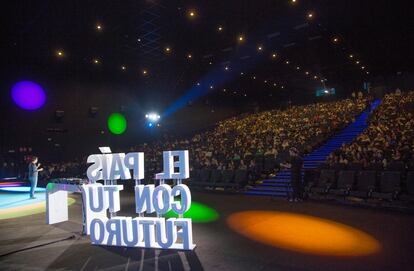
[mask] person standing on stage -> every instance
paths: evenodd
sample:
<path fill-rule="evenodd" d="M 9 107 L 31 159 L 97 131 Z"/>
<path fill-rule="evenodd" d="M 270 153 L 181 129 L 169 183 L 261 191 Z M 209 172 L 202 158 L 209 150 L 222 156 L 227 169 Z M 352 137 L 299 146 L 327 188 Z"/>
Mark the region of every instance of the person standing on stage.
<path fill-rule="evenodd" d="M 31 184 L 30 194 L 30 198 L 33 199 L 37 198 L 34 196 L 35 190 L 37 186 L 38 176 L 38 172 L 43 171 L 43 168 L 40 168 L 41 164 L 39 163 L 38 165 L 38 158 L 34 156 L 35 157 L 32 157 L 29 167 L 28 177 Z"/>
<path fill-rule="evenodd" d="M 291 182 L 292 193 L 289 200 L 291 201 L 295 201 L 302 200 L 303 186 L 302 181 L 302 177 L 301 172 L 303 164 L 303 159 L 300 155 L 299 151 L 296 148 L 292 147 L 289 151 L 290 158 L 289 159 L 289 163 L 281 164 L 282 166 L 286 168 L 290 168 L 291 172 L 291 178 L 290 176 Z"/>

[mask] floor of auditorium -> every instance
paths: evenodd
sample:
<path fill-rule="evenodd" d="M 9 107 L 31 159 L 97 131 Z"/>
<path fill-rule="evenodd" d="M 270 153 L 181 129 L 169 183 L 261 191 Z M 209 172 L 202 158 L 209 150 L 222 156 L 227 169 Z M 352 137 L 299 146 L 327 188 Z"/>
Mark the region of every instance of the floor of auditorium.
<path fill-rule="evenodd" d="M 79 195 L 73 195 L 77 201 L 69 207 L 70 221 L 54 225 L 45 225 L 45 213 L 17 218 L 0 220 L 0 255 L 62 239 L 75 234 L 75 238 L 15 253 L 0 257 L 0 270 L 177 270 L 342 270 L 411 270 L 414 265 L 413 249 L 414 245 L 414 215 L 395 212 L 314 202 L 289 202 L 284 199 L 271 199 L 263 197 L 192 192 L 193 201 L 197 201 L 217 210 L 219 218 L 211 223 L 193 224 L 194 240 L 197 246 L 193 252 L 175 251 L 165 251 L 150 249 L 124 248 L 91 246 L 89 236 L 81 236 L 81 201 Z M 380 245 L 380 250 L 368 255 L 346 256 L 320 255 L 313 253 L 295 251 L 254 241 L 236 232 L 228 226 L 227 219 L 230 214 L 248 210 L 276 211 L 293 214 L 302 214 L 334 221 L 362 231 L 373 237 Z M 129 214 L 133 216 L 134 204 L 133 194 L 122 194 L 121 215 Z M 267 233 L 278 234 L 269 228 Z"/>

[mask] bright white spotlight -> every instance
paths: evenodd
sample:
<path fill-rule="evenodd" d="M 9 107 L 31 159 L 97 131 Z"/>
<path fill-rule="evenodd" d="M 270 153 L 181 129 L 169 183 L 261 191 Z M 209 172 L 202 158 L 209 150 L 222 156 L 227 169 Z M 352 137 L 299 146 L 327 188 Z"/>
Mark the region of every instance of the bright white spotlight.
<path fill-rule="evenodd" d="M 156 113 L 149 113 L 144 116 L 151 122 L 155 122 L 159 121 L 160 117 L 160 115 Z"/>

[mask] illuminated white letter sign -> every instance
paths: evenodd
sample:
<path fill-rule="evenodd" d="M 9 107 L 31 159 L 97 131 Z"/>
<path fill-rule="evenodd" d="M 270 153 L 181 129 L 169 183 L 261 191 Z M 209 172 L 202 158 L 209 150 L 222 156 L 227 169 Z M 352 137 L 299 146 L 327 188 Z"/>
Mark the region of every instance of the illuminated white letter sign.
<path fill-rule="evenodd" d="M 87 157 L 87 162 L 91 164 L 87 170 L 87 177 L 92 183 L 81 186 L 84 207 L 85 233 L 90 236 L 92 244 L 99 245 L 134 247 L 191 250 L 195 248 L 192 233 L 192 220 L 188 218 L 181 218 L 184 213 L 188 211 L 191 205 L 191 193 L 188 186 L 178 181 L 176 186 L 165 185 L 163 180 L 170 179 L 180 180 L 189 178 L 189 164 L 188 151 L 164 151 L 163 156 L 163 172 L 156 174 L 155 179 L 162 180 L 158 186 L 152 184 L 146 185 L 136 184 L 135 189 L 135 196 L 136 212 L 140 215 L 136 217 L 126 217 L 113 215 L 108 217 L 108 212 L 114 214 L 120 210 L 120 193 L 123 189 L 123 185 L 104 185 L 94 182 L 98 180 L 110 181 L 115 180 L 127 180 L 131 179 L 140 180 L 144 179 L 144 154 L 140 152 L 126 153 L 111 153 L 108 147 L 109 151 L 102 154 L 94 154 Z M 51 224 L 67 220 L 67 215 L 56 218 L 58 212 L 47 212 L 47 223 Z M 48 191 L 48 198 L 53 199 L 52 194 L 64 190 L 64 186 L 54 186 L 54 190 Z M 161 216 L 171 210 L 181 217 L 167 219 Z M 157 217 L 152 216 L 145 217 L 144 213 L 156 213 Z M 180 196 L 180 201 L 174 201 L 175 196 Z M 47 209 L 52 208 L 53 204 L 47 204 Z"/>

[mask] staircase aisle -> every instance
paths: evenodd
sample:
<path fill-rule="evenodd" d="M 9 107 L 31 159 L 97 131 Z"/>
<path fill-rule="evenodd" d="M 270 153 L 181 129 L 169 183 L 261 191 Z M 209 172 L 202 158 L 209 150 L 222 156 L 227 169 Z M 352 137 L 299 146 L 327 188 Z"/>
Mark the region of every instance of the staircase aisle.
<path fill-rule="evenodd" d="M 370 110 L 376 108 L 380 104 L 380 100 L 375 100 L 371 105 L 371 109 L 367 109 L 358 116 L 356 120 L 339 133 L 328 140 L 320 147 L 304 157 L 304 169 L 315 169 L 325 162 L 330 153 L 340 148 L 342 144 L 351 142 L 368 127 L 367 121 L 370 114 Z M 290 170 L 283 170 L 274 177 L 263 180 L 262 183 L 258 183 L 255 187 L 249 188 L 248 190 L 241 192 L 242 194 L 255 195 L 260 195 L 280 197 L 287 197 L 290 187 Z"/>

